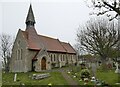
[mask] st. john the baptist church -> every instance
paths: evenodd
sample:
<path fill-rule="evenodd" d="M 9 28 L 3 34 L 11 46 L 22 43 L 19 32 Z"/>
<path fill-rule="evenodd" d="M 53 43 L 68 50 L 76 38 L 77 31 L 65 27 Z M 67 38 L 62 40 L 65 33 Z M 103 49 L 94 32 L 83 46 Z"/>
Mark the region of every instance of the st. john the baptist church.
<path fill-rule="evenodd" d="M 25 31 L 19 29 L 13 46 L 11 58 L 10 65 L 10 71 L 13 72 L 22 72 L 35 71 L 50 70 L 54 68 L 59 68 L 70 65 L 71 64 L 76 64 L 77 62 L 77 56 L 75 51 L 72 46 L 68 43 L 64 42 L 62 42 L 58 39 L 53 38 L 45 36 L 38 34 L 35 28 L 35 20 L 32 8 L 32 6 L 30 5 L 28 13 L 26 20 L 26 27 Z"/>

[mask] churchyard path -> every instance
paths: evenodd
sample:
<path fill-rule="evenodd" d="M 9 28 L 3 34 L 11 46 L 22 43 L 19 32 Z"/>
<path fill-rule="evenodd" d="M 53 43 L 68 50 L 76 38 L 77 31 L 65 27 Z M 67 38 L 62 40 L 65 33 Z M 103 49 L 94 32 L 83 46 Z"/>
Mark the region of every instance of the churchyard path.
<path fill-rule="evenodd" d="M 69 76 L 64 69 L 59 71 L 61 72 L 61 73 L 69 85 L 71 85 L 71 87 L 75 87 L 79 84 Z"/>
<path fill-rule="evenodd" d="M 55 69 L 47 71 L 42 71 L 45 72 L 55 72 L 56 71 L 61 72 L 62 76 L 64 77 L 68 84 L 69 85 L 71 86 L 69 87 L 79 87 L 77 82 L 70 77 L 67 73 L 66 71 L 70 69 L 68 68 L 57 68 L 59 69 Z"/>

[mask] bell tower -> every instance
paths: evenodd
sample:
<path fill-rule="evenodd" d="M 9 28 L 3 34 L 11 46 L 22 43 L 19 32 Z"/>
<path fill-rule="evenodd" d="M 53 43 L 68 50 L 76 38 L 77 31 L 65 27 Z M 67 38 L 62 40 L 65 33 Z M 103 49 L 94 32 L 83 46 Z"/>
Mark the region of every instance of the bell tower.
<path fill-rule="evenodd" d="M 34 13 L 33 15 L 32 5 L 30 4 L 29 10 L 27 16 L 25 24 L 26 22 L 26 28 L 30 27 L 34 27 L 35 22 Z"/>

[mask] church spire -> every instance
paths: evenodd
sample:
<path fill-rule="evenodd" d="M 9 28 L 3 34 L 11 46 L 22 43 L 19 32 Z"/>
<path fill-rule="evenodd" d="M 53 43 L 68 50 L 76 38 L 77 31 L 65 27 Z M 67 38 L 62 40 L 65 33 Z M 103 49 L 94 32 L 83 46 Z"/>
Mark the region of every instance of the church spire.
<path fill-rule="evenodd" d="M 26 20 L 26 24 L 27 28 L 29 26 L 34 26 L 35 22 L 34 14 L 33 13 L 32 6 L 31 3 L 29 9 Z"/>

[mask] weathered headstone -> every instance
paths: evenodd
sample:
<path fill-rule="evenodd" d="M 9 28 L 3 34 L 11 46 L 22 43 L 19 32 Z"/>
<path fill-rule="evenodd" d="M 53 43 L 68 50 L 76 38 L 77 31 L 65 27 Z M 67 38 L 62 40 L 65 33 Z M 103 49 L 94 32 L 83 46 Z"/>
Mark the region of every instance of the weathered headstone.
<path fill-rule="evenodd" d="M 115 65 L 116 65 L 116 68 L 115 73 L 120 73 L 119 65 L 117 61 Z"/>
<path fill-rule="evenodd" d="M 108 69 L 112 69 L 113 65 L 113 60 L 112 62 L 111 58 L 109 58 L 107 66 L 108 66 Z"/>
<path fill-rule="evenodd" d="M 92 76 L 96 77 L 96 73 L 97 67 L 95 63 L 92 63 L 91 66 L 92 72 Z"/>
<path fill-rule="evenodd" d="M 91 77 L 91 82 L 95 82 L 96 80 L 96 78 L 95 77 Z"/>
<path fill-rule="evenodd" d="M 86 62 L 86 66 L 89 70 L 91 67 L 91 63 L 89 61 L 87 64 Z"/>
<path fill-rule="evenodd" d="M 15 82 L 17 78 L 17 74 L 15 72 L 14 78 L 14 82 Z"/>

